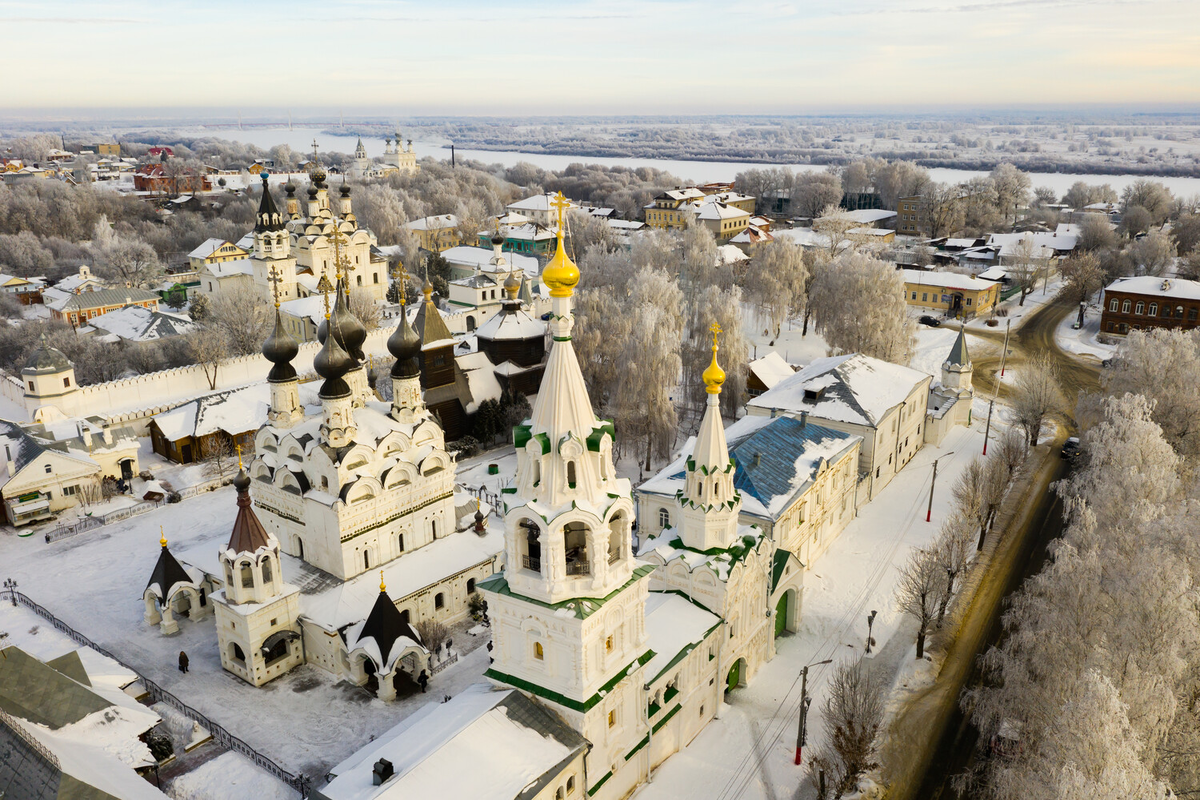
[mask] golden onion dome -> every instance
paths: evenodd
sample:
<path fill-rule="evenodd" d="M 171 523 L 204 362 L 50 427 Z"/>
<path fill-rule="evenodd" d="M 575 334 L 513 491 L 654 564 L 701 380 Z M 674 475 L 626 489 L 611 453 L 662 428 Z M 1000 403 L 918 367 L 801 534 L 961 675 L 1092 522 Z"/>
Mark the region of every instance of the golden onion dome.
<path fill-rule="evenodd" d="M 552 297 L 570 297 L 580 278 L 579 269 L 566 253 L 561 227 L 558 232 L 556 253 L 544 269 L 542 273 L 542 281 L 551 288 L 550 293 Z"/>
<path fill-rule="evenodd" d="M 716 360 L 719 347 L 717 338 L 721 331 L 720 325 L 714 323 L 711 328 L 713 334 L 712 359 L 710 364 L 702 374 L 702 379 L 706 387 L 706 392 L 710 394 L 719 394 L 727 376 Z"/>

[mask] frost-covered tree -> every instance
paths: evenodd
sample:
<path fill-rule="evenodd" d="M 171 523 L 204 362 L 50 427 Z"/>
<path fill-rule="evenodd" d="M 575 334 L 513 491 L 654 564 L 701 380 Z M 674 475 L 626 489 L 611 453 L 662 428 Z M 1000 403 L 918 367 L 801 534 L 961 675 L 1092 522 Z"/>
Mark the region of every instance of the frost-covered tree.
<path fill-rule="evenodd" d="M 348 298 L 348 304 L 351 312 L 364 326 L 368 332 L 378 328 L 382 317 L 382 309 L 368 288 L 364 287 L 356 287 L 350 290 Z"/>
<path fill-rule="evenodd" d="M 826 798 L 840 798 L 854 791 L 858 781 L 865 772 L 875 767 L 875 742 L 883 722 L 884 698 L 882 687 L 872 680 L 868 669 L 861 660 L 845 661 L 838 664 L 830 681 L 822 711 L 822 718 L 828 741 L 818 749 L 810 774 L 814 787 L 819 789 L 818 770 L 826 772 Z"/>
<path fill-rule="evenodd" d="M 814 323 L 834 352 L 859 353 L 900 364 L 908 364 L 915 336 L 915 322 L 908 317 L 902 274 L 889 263 L 858 253 L 845 253 L 819 267 L 814 278 L 808 301 L 812 305 Z"/>
<path fill-rule="evenodd" d="M 1197 387 L 1200 376 L 1200 331 L 1154 329 L 1150 331 L 1132 331 L 1122 343 L 1109 368 L 1102 371 L 1101 382 L 1104 393 L 1119 397 L 1127 393 L 1143 394 L 1151 403 L 1153 421 L 1161 427 L 1165 439 L 1180 454 L 1190 459 L 1200 456 L 1200 391 Z"/>
<path fill-rule="evenodd" d="M 805 288 L 808 274 L 803 248 L 789 239 L 780 238 L 773 241 L 761 244 L 753 250 L 749 264 L 743 277 L 743 284 L 749 297 L 770 319 L 776 337 L 780 333 L 782 324 L 790 315 L 803 314 L 806 306 Z"/>
<path fill-rule="evenodd" d="M 843 195 L 841 181 L 837 173 L 826 171 L 819 172 L 804 171 L 796 174 L 791 185 L 791 198 L 790 207 L 793 215 L 810 218 L 814 218 L 822 214 L 825 208 L 840 205 Z"/>
<path fill-rule="evenodd" d="M 266 305 L 253 294 L 247 293 L 223 293 L 211 302 L 211 312 L 204 322 L 208 330 L 223 337 L 227 343 L 230 355 L 237 356 L 258 352 L 266 338 L 269 319 Z"/>
<path fill-rule="evenodd" d="M 1015 222 L 1017 211 L 1028 202 L 1031 181 L 1026 174 L 1010 163 L 1005 162 L 998 165 L 992 170 L 991 177 L 995 187 L 998 208 L 1003 219 L 1007 222 Z"/>
<path fill-rule="evenodd" d="M 831 257 L 835 256 L 848 248 L 853 248 L 854 242 L 848 231 L 860 226 L 859 222 L 846 210 L 835 204 L 831 204 L 825 207 L 813 222 L 813 229 L 826 237 L 826 247 Z"/>
<path fill-rule="evenodd" d="M 397 244 L 406 220 L 400 193 L 386 184 L 371 182 L 356 188 L 353 197 L 353 210 L 361 225 L 369 229 L 375 234 L 380 245 L 388 245 Z"/>
<path fill-rule="evenodd" d="M 682 349 L 684 364 L 684 388 L 697 419 L 703 411 L 705 392 L 700 376 L 710 363 L 712 355 L 712 327 L 714 323 L 721 327 L 719 361 L 726 374 L 726 380 L 721 394 L 722 410 L 726 416 L 735 417 L 743 401 L 748 371 L 750 345 L 743 328 L 742 294 L 739 286 L 726 291 L 716 286 L 709 286 L 696 296 L 694 308 L 690 316 L 686 341 Z"/>
<path fill-rule="evenodd" d="M 1122 254 L 1122 258 L 1126 265 L 1125 272 L 1131 275 L 1142 275 L 1163 276 L 1173 266 L 1177 254 L 1175 244 L 1170 235 L 1159 229 L 1152 229 L 1144 236 L 1130 243 Z"/>
<path fill-rule="evenodd" d="M 1159 226 L 1167 220 L 1172 210 L 1174 201 L 1173 195 L 1167 187 L 1160 182 L 1147 179 L 1139 178 L 1127 185 L 1121 194 L 1121 207 L 1124 215 L 1135 207 L 1144 209 L 1148 213 L 1151 223 Z"/>
<path fill-rule="evenodd" d="M 618 431 L 628 431 L 627 436 L 644 442 L 644 469 L 651 470 L 653 457 L 666 458 L 674 441 L 678 422 L 675 408 L 671 398 L 679 381 L 681 369 L 680 345 L 684 326 L 682 293 L 672 276 L 660 270 L 643 269 L 635 278 L 625 313 L 630 320 L 630 329 L 625 339 L 620 365 L 619 397 L 617 401 Z"/>
<path fill-rule="evenodd" d="M 958 586 L 958 582 L 968 567 L 974 551 L 973 545 L 975 529 L 974 521 L 956 510 L 945 521 L 933 543 L 932 550 L 944 577 L 943 585 L 938 602 L 936 623 L 940 628 L 949 605 Z"/>
<path fill-rule="evenodd" d="M 920 549 L 912 552 L 909 558 L 900 570 L 900 578 L 897 585 L 897 605 L 902 612 L 912 616 L 917 622 L 916 659 L 923 658 L 926 638 L 930 626 L 938 610 L 940 597 L 946 584 L 946 576 L 939 560 L 932 550 Z"/>
<path fill-rule="evenodd" d="M 592 401 L 598 414 L 608 415 L 621 380 L 623 359 L 630 320 L 627 310 L 617 300 L 610 290 L 589 288 L 576 291 L 574 308 L 575 324 L 572 333 L 573 344 Z"/>
<path fill-rule="evenodd" d="M 1009 258 L 1007 272 L 1010 279 L 1021 291 L 1018 305 L 1022 307 L 1028 294 L 1032 292 L 1038 278 L 1042 276 L 1046 266 L 1047 256 L 1042 247 L 1036 245 L 1031 236 L 1025 236 L 1015 245 Z"/>
<path fill-rule="evenodd" d="M 1018 368 L 1012 400 L 1014 421 L 1025 432 L 1030 448 L 1037 444 L 1043 422 L 1046 416 L 1062 408 L 1064 402 L 1059 382 L 1057 365 L 1048 353 L 1039 353 Z"/>
<path fill-rule="evenodd" d="M 97 265 L 97 274 L 121 286 L 147 288 L 156 283 L 162 274 L 162 266 L 154 249 L 144 242 L 136 239 L 119 239 L 117 243 L 104 251 Z"/>
<path fill-rule="evenodd" d="M 1081 251 L 1074 253 L 1060 264 L 1060 270 L 1066 285 L 1066 295 L 1078 303 L 1087 303 L 1104 285 L 1106 275 L 1099 258 L 1095 253 Z"/>

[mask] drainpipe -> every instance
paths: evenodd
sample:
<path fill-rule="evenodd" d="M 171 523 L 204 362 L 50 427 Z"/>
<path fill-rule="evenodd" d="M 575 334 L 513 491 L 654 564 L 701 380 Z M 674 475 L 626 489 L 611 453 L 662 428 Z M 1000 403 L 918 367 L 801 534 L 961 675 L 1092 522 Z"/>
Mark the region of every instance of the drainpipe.
<path fill-rule="evenodd" d="M 645 694 L 647 726 L 648 726 L 647 739 L 647 753 L 646 784 L 652 783 L 652 749 L 653 723 L 650 714 L 650 684 L 646 683 L 643 687 Z"/>
<path fill-rule="evenodd" d="M 720 720 L 720 711 L 723 700 L 723 683 L 725 678 L 722 674 L 722 657 L 723 643 L 725 636 L 726 620 L 722 618 L 719 630 L 717 648 L 717 660 L 716 693 L 716 704 L 714 712 L 714 720 Z"/>

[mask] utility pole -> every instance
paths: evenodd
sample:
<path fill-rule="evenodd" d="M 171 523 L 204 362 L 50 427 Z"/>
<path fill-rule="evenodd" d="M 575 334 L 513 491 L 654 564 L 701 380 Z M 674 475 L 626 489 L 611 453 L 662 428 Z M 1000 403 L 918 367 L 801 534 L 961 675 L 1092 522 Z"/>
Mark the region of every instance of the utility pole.
<path fill-rule="evenodd" d="M 987 447 L 990 434 L 990 421 L 991 421 L 994 404 L 995 396 L 989 401 L 989 408 L 985 430 L 985 440 L 983 446 L 983 455 L 987 456 Z"/>
<path fill-rule="evenodd" d="M 1007 351 L 1007 347 L 1009 340 L 1009 336 L 1011 328 L 1011 319 L 1008 319 L 1006 325 L 1006 329 L 1004 341 L 1002 349 L 1002 356 L 1000 376 L 1001 380 L 1004 376 L 1005 366 Z"/>
<path fill-rule="evenodd" d="M 942 458 L 948 457 L 954 453 L 954 451 L 952 451 L 943 455 L 934 460 L 929 499 L 927 509 L 927 522 L 931 522 L 931 514 L 934 488 L 936 481 L 938 465 L 938 461 Z"/>
<path fill-rule="evenodd" d="M 868 634 L 865 652 L 865 654 L 870 654 L 873 641 L 872 632 L 874 619 L 877 617 L 877 610 L 873 610 L 867 617 L 868 625 Z"/>
<path fill-rule="evenodd" d="M 802 670 L 802 690 L 797 741 L 794 764 L 799 766 L 802 761 L 802 749 L 806 742 L 807 727 L 806 723 L 808 710 L 812 700 L 807 694 L 807 678 L 810 667 L 822 665 L 831 663 L 832 659 L 826 660 L 807 665 Z"/>

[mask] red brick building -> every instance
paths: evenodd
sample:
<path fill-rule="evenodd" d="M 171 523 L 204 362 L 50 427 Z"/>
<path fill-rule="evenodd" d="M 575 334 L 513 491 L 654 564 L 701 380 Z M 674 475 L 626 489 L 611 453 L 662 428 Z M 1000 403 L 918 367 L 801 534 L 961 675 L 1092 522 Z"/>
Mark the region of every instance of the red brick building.
<path fill-rule="evenodd" d="M 1149 276 L 1118 278 L 1105 289 L 1102 304 L 1101 333 L 1123 335 L 1133 330 L 1163 328 L 1190 330 L 1200 325 L 1200 282 L 1180 279 Z"/>
<path fill-rule="evenodd" d="M 170 176 L 162 163 L 156 163 L 139 168 L 134 175 L 134 190 L 156 193 L 171 194 L 192 193 L 202 191 L 211 191 L 212 187 L 210 179 L 204 175 L 187 174 Z"/>

